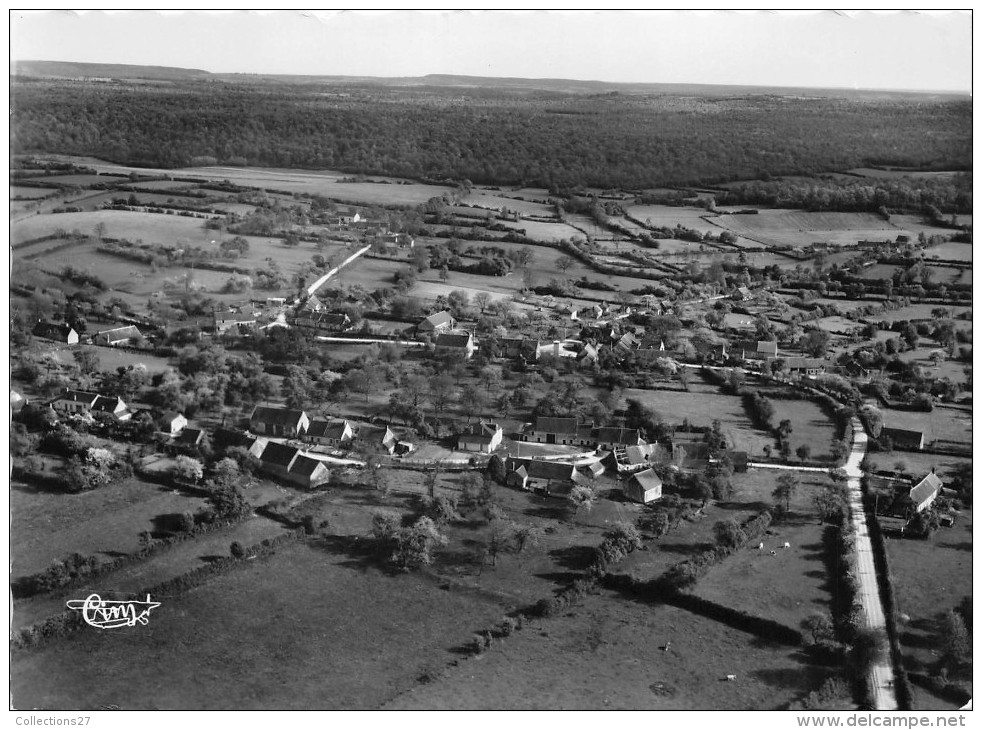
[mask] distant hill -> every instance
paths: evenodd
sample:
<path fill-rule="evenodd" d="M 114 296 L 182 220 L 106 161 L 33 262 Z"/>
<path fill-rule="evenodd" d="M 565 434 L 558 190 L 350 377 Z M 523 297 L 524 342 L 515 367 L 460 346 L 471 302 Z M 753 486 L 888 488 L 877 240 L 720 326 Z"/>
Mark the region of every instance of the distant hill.
<path fill-rule="evenodd" d="M 59 61 L 19 61 L 14 64 L 12 75 L 55 78 L 101 78 L 167 81 L 218 81 L 230 83 L 375 86 L 388 87 L 417 87 L 528 91 L 544 91 L 556 93 L 592 95 L 608 94 L 710 97 L 729 97 L 755 95 L 859 99 L 900 99 L 913 97 L 935 100 L 965 98 L 969 95 L 952 92 L 928 92 L 864 89 L 834 89 L 676 83 L 627 83 L 549 78 L 488 77 L 442 74 L 433 74 L 417 77 L 383 77 L 328 75 L 297 75 L 222 73 L 211 73 L 203 70 L 160 66 L 63 62 Z"/>
<path fill-rule="evenodd" d="M 187 69 L 171 67 L 117 64 L 83 63 L 55 61 L 18 61 L 13 64 L 13 75 L 37 77 L 72 78 L 104 78 L 127 79 L 176 80 L 198 79 L 210 76 L 209 72 L 197 69 Z"/>

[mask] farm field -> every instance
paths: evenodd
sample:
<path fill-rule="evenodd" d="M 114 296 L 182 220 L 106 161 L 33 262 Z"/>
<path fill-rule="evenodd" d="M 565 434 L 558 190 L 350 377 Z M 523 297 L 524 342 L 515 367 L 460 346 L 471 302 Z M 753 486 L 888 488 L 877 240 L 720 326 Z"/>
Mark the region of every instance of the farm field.
<path fill-rule="evenodd" d="M 963 510 L 952 528 L 940 528 L 927 540 L 892 538 L 886 540 L 886 549 L 894 586 L 898 613 L 907 615 L 910 619 L 897 623 L 906 670 L 930 675 L 939 656 L 933 648 L 939 640 L 940 620 L 947 611 L 956 607 L 963 598 L 972 594 L 971 582 L 966 579 L 972 572 L 973 518 L 971 510 Z M 916 686 L 914 710 L 950 710 L 955 708 L 954 704 Z"/>
<path fill-rule="evenodd" d="M 970 413 L 955 409 L 936 408 L 930 412 L 882 409 L 884 426 L 924 431 L 926 445 L 935 440 L 945 441 L 968 446 L 972 443 L 972 418 Z"/>
<path fill-rule="evenodd" d="M 500 620 L 507 608 L 483 595 L 440 590 L 424 577 L 400 574 L 386 575 L 325 543 L 291 545 L 167 602 L 150 617 L 152 631 L 137 630 L 108 637 L 99 632 L 83 632 L 33 653 L 13 657 L 12 706 L 54 709 L 90 709 L 110 702 L 126 709 L 302 709 L 309 710 L 374 709 L 419 684 L 422 674 L 440 674 L 457 655 L 452 651 L 468 642 L 473 633 Z"/>
<path fill-rule="evenodd" d="M 33 574 L 46 568 L 53 560 L 65 558 L 77 551 L 86 555 L 136 552 L 139 547 L 139 533 L 145 530 L 154 530 L 153 519 L 161 515 L 188 511 L 195 512 L 206 504 L 204 499 L 180 493 L 133 477 L 110 484 L 97 490 L 75 494 L 52 493 L 15 481 L 10 492 L 13 533 L 11 548 L 12 576 L 17 577 Z"/>
<path fill-rule="evenodd" d="M 925 258 L 929 260 L 935 258 L 947 260 L 971 262 L 973 258 L 972 245 L 964 243 L 947 242 L 936 246 L 933 246 L 925 250 Z"/>
<path fill-rule="evenodd" d="M 792 455 L 800 446 L 807 445 L 811 450 L 811 459 L 828 459 L 829 448 L 836 435 L 834 423 L 818 404 L 808 400 L 790 400 L 774 398 L 770 400 L 774 407 L 773 423 L 776 427 L 781 421 L 787 419 L 791 421 L 793 430 L 790 437 Z"/>
<path fill-rule="evenodd" d="M 891 452 L 871 453 L 871 458 L 881 469 L 889 471 L 894 469 L 895 464 L 901 461 L 906 468 L 906 474 L 919 480 L 934 468 L 941 479 L 946 481 L 951 479 L 957 472 L 958 468 L 971 462 L 971 458 L 895 450 Z"/>
<path fill-rule="evenodd" d="M 202 219 L 171 215 L 108 210 L 68 213 L 29 217 L 12 225 L 11 239 L 13 243 L 52 234 L 58 230 L 72 231 L 77 229 L 84 234 L 91 234 L 99 223 L 105 223 L 107 236 L 113 238 L 124 238 L 134 241 L 141 240 L 146 243 L 174 244 L 183 238 L 193 245 L 201 245 L 213 239 L 215 232 L 204 228 Z"/>
<path fill-rule="evenodd" d="M 804 211 L 775 209 L 761 209 L 758 215 L 731 215 L 711 217 L 709 221 L 740 235 L 775 246 L 802 247 L 817 242 L 826 242 L 852 246 L 860 240 L 872 238 L 878 240 L 888 236 L 891 240 L 898 234 L 897 228 L 874 214 L 858 213 L 813 213 Z"/>
<path fill-rule="evenodd" d="M 779 709 L 820 685 L 825 671 L 802 664 L 794 648 L 767 643 L 753 636 L 671 606 L 653 606 L 611 594 L 591 596 L 564 617 L 534 623 L 494 645 L 487 653 L 449 672 L 440 681 L 422 685 L 384 705 L 387 710 L 486 710 L 506 708 L 525 710 L 608 710 Z M 722 681 L 729 672 L 737 675 L 737 682 Z M 673 643 L 670 653 L 661 649 L 669 639 Z"/>
<path fill-rule="evenodd" d="M 461 201 L 467 205 L 475 205 L 496 210 L 507 209 L 512 210 L 524 215 L 531 215 L 539 217 L 554 217 L 555 211 L 553 207 L 547 204 L 518 199 L 487 191 L 475 190 Z"/>
<path fill-rule="evenodd" d="M 11 200 L 18 198 L 35 200 L 47 197 L 56 194 L 56 190 L 42 187 L 22 186 L 11 185 L 9 195 Z"/>
<path fill-rule="evenodd" d="M 884 310 L 872 315 L 869 319 L 878 322 L 888 322 L 923 320 L 932 320 L 932 311 L 942 306 L 951 314 L 957 317 L 966 312 L 973 311 L 970 307 L 924 303 L 919 304 L 913 304 L 898 309 Z"/>
<path fill-rule="evenodd" d="M 92 352 L 98 358 L 100 371 L 115 370 L 119 367 L 137 366 L 142 365 L 146 367 L 148 372 L 152 374 L 166 371 L 172 367 L 170 361 L 165 358 L 142 352 L 132 352 L 111 347 L 92 346 L 81 348 Z M 56 347 L 50 350 L 61 364 L 68 365 L 74 363 L 74 352 L 76 347 Z M 90 324 L 90 332 L 95 332 L 108 326 Z"/>
<path fill-rule="evenodd" d="M 628 399 L 636 399 L 652 409 L 666 421 L 677 424 L 686 418 L 695 426 L 710 426 L 715 419 L 721 420 L 724 433 L 733 448 L 760 455 L 765 445 L 774 446 L 774 437 L 755 428 L 746 414 L 741 397 L 723 394 L 716 386 L 695 382 L 694 376 L 689 386 L 690 391 L 643 390 L 625 387 L 623 394 L 624 402 Z"/>

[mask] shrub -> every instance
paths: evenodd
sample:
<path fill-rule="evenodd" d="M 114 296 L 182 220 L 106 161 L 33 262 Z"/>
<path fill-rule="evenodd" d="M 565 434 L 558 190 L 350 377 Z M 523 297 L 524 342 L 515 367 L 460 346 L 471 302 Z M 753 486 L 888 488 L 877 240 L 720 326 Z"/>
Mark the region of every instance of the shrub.
<path fill-rule="evenodd" d="M 232 541 L 230 548 L 230 552 L 232 557 L 238 559 L 244 558 L 246 553 L 244 547 L 237 541 Z"/>

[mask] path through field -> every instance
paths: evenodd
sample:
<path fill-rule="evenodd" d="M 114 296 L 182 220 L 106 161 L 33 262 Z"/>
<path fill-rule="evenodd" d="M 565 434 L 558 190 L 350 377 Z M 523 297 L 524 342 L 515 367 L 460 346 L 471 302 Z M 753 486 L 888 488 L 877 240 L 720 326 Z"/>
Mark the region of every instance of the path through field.
<path fill-rule="evenodd" d="M 854 418 L 852 423 L 854 436 L 852 452 L 844 468 L 847 474 L 851 517 L 856 534 L 857 571 L 860 584 L 860 594 L 865 626 L 881 633 L 885 633 L 885 619 L 880 596 L 860 484 L 862 473 L 860 465 L 866 453 L 867 436 L 859 420 Z M 889 651 L 871 667 L 874 708 L 878 710 L 897 710 L 898 706 L 893 686 L 894 675 Z"/>

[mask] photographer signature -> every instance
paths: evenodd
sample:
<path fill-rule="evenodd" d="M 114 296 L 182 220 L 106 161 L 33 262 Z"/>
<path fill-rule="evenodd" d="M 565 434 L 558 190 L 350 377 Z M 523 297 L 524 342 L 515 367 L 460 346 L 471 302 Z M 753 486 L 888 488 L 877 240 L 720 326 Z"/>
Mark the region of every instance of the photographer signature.
<path fill-rule="evenodd" d="M 103 601 L 99 595 L 94 593 L 83 600 L 69 600 L 66 604 L 69 609 L 82 611 L 83 620 L 88 624 L 99 629 L 107 629 L 148 624 L 148 617 L 150 612 L 162 604 L 154 602 L 148 593 L 145 601 L 132 600 L 128 601 Z"/>

